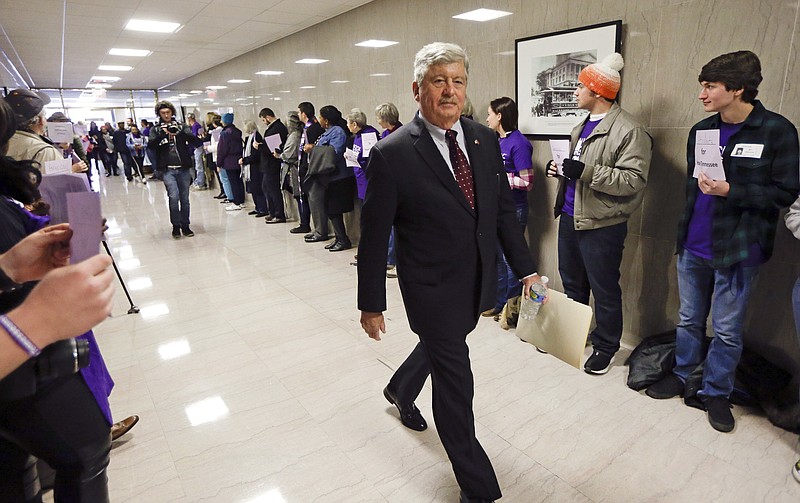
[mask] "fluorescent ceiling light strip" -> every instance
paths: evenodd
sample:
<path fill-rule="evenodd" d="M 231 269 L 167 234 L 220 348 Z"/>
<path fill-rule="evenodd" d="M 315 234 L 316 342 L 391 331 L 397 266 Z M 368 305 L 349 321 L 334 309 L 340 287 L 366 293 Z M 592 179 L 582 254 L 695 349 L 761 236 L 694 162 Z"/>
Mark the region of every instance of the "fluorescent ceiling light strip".
<path fill-rule="evenodd" d="M 207 89 L 213 90 L 226 89 L 227 87 L 228 86 L 211 85 L 210 86 L 206 86 Z"/>
<path fill-rule="evenodd" d="M 281 75 L 285 72 L 282 71 L 272 70 L 264 70 L 256 72 L 256 74 L 261 75 L 270 76 L 277 75 Z"/>
<path fill-rule="evenodd" d="M 453 18 L 467 20 L 483 22 L 492 20 L 513 14 L 511 12 L 483 8 L 452 16 Z"/>
<path fill-rule="evenodd" d="M 319 64 L 324 63 L 329 61 L 324 59 L 305 58 L 303 59 L 298 60 L 294 63 L 303 64 Z"/>
<path fill-rule="evenodd" d="M 251 82 L 251 80 L 245 79 L 231 79 L 226 82 L 231 83 L 237 84 L 241 83 L 246 83 Z"/>
<path fill-rule="evenodd" d="M 152 53 L 152 51 L 146 50 L 137 49 L 117 48 L 113 48 L 108 51 L 110 55 L 122 56 L 141 57 L 146 57 Z"/>
<path fill-rule="evenodd" d="M 386 47 L 397 44 L 399 43 L 395 41 L 381 40 L 372 39 L 361 42 L 354 44 L 357 46 L 364 47 L 381 48 Z"/>
<path fill-rule="evenodd" d="M 391 76 L 391 74 L 387 73 L 373 73 L 375 74 L 370 74 L 370 76 L 375 77 L 380 77 Z"/>
<path fill-rule="evenodd" d="M 121 77 L 111 76 L 93 76 L 92 75 L 91 80 L 104 81 L 119 81 Z"/>
<path fill-rule="evenodd" d="M 150 20 L 132 19 L 125 26 L 126 30 L 140 31 L 158 33 L 174 33 L 180 27 L 180 23 L 167 22 Z"/>

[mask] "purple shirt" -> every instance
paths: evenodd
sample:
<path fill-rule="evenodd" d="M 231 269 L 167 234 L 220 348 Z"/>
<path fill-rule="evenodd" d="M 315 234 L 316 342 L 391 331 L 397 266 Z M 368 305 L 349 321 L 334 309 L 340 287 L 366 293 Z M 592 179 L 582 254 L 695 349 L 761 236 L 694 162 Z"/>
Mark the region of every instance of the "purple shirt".
<path fill-rule="evenodd" d="M 575 160 L 580 160 L 584 141 L 588 138 L 595 128 L 602 120 L 601 118 L 593 121 L 589 120 L 586 122 L 577 142 L 572 157 Z M 562 208 L 562 212 L 574 217 L 574 210 L 575 194 L 576 180 L 568 180 L 567 183 L 565 195 L 565 201 Z"/>
<path fill-rule="evenodd" d="M 524 135 L 517 130 L 513 130 L 504 137 L 499 138 L 500 149 L 503 160 L 504 167 L 507 173 L 512 173 L 518 177 L 520 171 L 532 169 L 532 158 L 533 148 L 530 142 L 526 139 Z M 515 202 L 518 207 L 527 205 L 527 191 L 519 189 L 512 188 L 512 195 Z"/>
<path fill-rule="evenodd" d="M 714 212 L 718 199 L 714 196 L 698 192 L 691 218 L 688 225 L 686 240 L 684 244 L 684 249 L 701 258 L 709 260 L 713 259 L 713 228 Z M 721 153 L 724 151 L 731 137 L 743 127 L 744 123 L 734 124 L 720 122 L 720 143 Z M 741 264 L 745 266 L 755 266 L 764 263 L 766 258 L 764 253 L 760 246 L 756 243 L 750 243 L 748 257 Z"/>
<path fill-rule="evenodd" d="M 193 136 L 197 137 L 202 127 L 199 122 L 195 122 L 191 127 L 192 132 Z"/>
<path fill-rule="evenodd" d="M 402 126 L 402 123 L 398 122 L 394 129 L 388 129 L 388 128 L 383 131 L 380 138 L 382 139 L 386 137 L 390 134 L 395 131 L 400 127 Z"/>

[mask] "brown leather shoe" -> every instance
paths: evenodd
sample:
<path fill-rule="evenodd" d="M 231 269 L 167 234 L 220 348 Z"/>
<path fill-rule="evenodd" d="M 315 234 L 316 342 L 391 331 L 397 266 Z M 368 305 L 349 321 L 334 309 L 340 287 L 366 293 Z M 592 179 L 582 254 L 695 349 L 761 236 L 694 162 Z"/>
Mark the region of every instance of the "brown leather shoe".
<path fill-rule="evenodd" d="M 129 431 L 137 424 L 139 420 L 139 416 L 135 415 L 127 417 L 123 420 L 116 423 L 111 426 L 111 430 L 112 441 L 116 440 L 127 433 Z"/>

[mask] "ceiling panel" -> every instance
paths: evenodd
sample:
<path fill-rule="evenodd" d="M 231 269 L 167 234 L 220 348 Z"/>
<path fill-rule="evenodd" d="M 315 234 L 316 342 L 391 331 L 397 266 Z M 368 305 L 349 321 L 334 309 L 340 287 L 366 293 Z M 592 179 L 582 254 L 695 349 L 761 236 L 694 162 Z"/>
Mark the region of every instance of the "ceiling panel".
<path fill-rule="evenodd" d="M 132 71 L 118 73 L 121 79 L 114 87 L 158 88 L 200 72 L 258 47 L 366 3 L 370 0 L 125 0 L 0 0 L 0 25 L 11 41 L 0 39 L 0 47 L 22 76 L 31 86 L 52 88 L 61 86 L 61 37 L 64 30 L 63 87 L 84 87 L 92 75 L 108 73 L 96 69 L 101 64 L 127 65 L 135 67 Z M 175 34 L 154 34 L 126 31 L 122 28 L 130 18 L 146 18 L 183 23 L 183 28 Z M 132 58 L 107 55 L 110 47 L 144 48 L 154 52 L 146 58 Z M 16 87 L 19 83 L 8 71 L 0 73 L 0 86 Z M 66 24 L 63 16 L 66 5 Z"/>

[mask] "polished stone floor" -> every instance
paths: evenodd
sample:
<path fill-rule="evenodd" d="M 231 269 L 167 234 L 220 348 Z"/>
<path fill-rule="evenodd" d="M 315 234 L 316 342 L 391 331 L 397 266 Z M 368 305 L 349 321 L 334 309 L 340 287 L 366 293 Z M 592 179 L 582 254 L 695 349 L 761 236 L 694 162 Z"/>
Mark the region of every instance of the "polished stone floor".
<path fill-rule="evenodd" d="M 112 502 L 224 502 L 271 503 L 348 502 L 391 503 L 457 502 L 459 491 L 433 425 L 429 384 L 416 402 L 432 427 L 420 434 L 404 428 L 380 391 L 416 341 L 408 326 L 396 280 L 389 280 L 388 333 L 377 343 L 361 333 L 356 306 L 356 273 L 351 252 L 331 253 L 288 232 L 292 224 L 267 225 L 242 211 L 227 214 L 210 191 L 191 193 L 192 238 L 171 239 L 164 185 L 156 181 L 143 186 L 114 177 L 102 179 L 103 208 L 109 222 L 108 242 L 140 314 L 126 314 L 128 302 L 119 288 L 113 317 L 95 329 L 116 386 L 110 400 L 117 420 L 134 413 L 142 417 L 138 425 L 114 446 L 109 473 Z M 775 428 L 754 411 L 735 407 L 736 429 L 730 435 L 713 431 L 702 412 L 686 407 L 678 400 L 656 401 L 625 387 L 624 351 L 608 375 L 595 378 L 538 352 L 490 319 L 482 319 L 469 340 L 476 384 L 475 405 L 478 437 L 493 461 L 504 495 L 503 502 L 800 502 L 800 485 L 791 477 L 790 466 L 798 457 L 798 437 Z"/>

